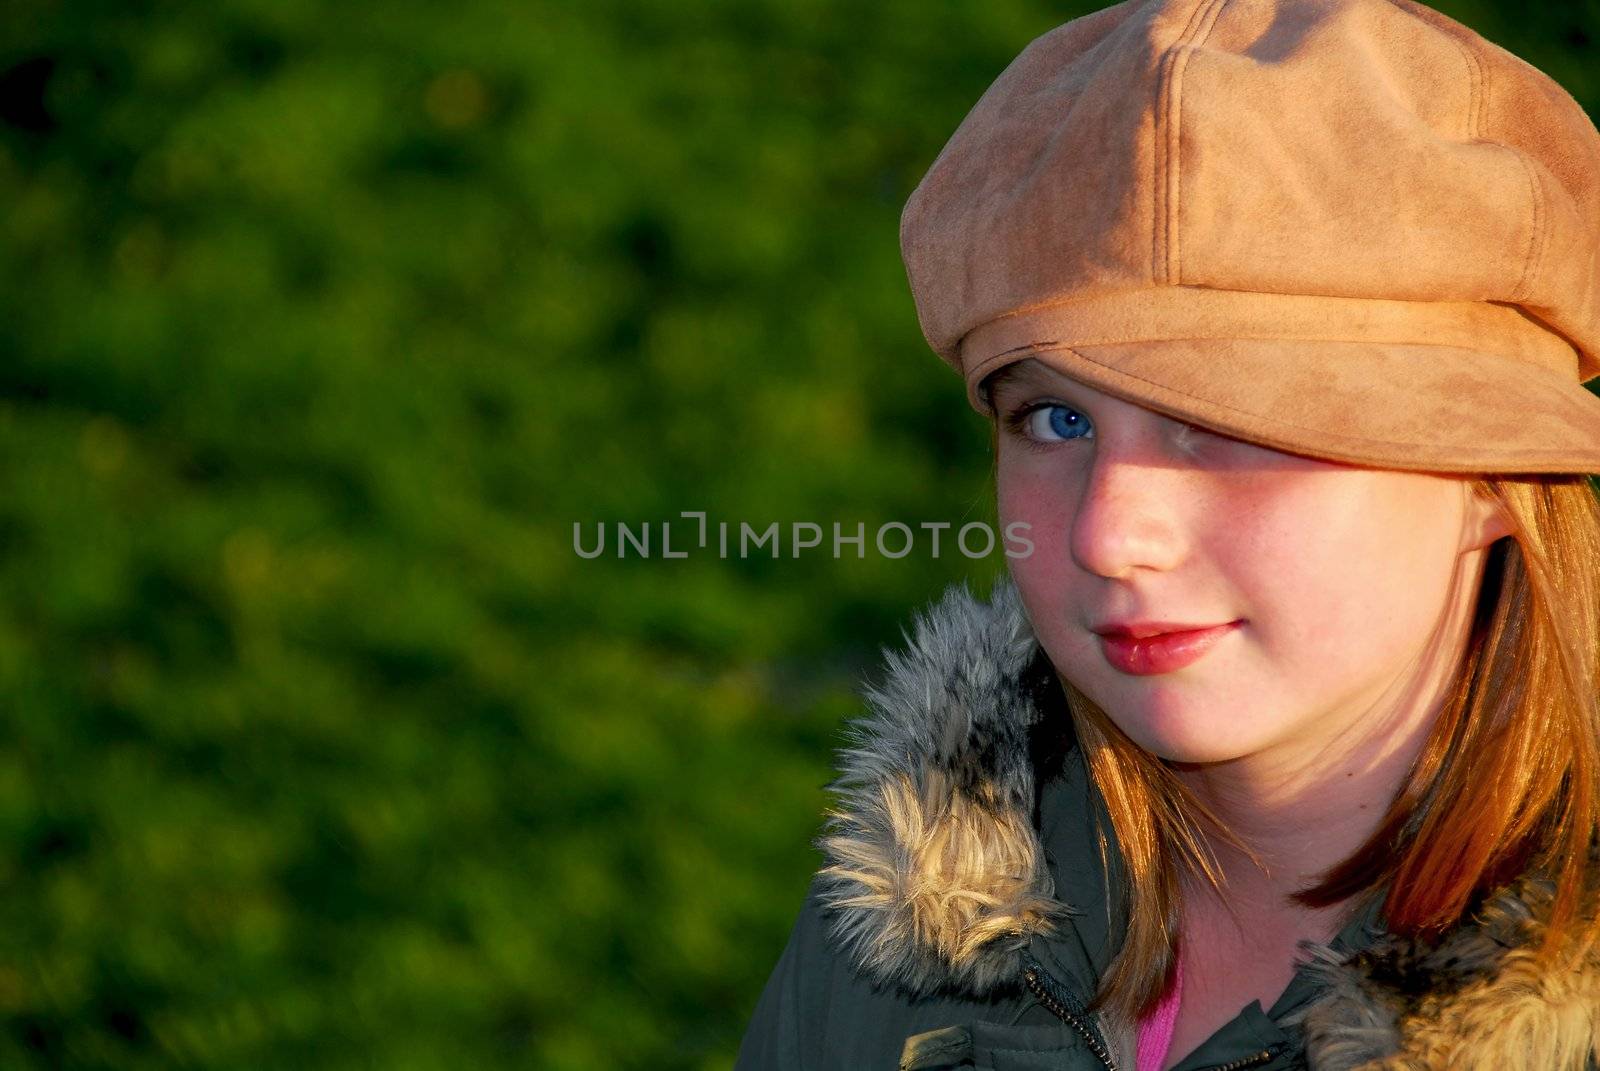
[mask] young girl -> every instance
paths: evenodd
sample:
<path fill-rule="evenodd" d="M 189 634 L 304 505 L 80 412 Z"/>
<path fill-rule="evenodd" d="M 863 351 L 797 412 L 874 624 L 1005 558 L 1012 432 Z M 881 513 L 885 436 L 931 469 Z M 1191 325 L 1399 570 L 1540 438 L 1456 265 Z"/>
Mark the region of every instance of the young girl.
<path fill-rule="evenodd" d="M 993 423 L 1000 523 L 1026 522 L 1033 547 L 984 602 L 957 588 L 920 619 L 909 650 L 891 654 L 841 762 L 818 875 L 746 1034 L 738 1068 L 1196 1070 L 1372 1068 L 1573 1071 L 1600 1067 L 1600 510 L 1587 473 L 1600 472 L 1600 401 L 1581 384 L 1600 374 L 1600 135 L 1575 102 L 1543 74 L 1433 10 L 1403 0 L 1133 0 L 1064 25 L 1032 43 L 977 103 L 909 200 L 901 240 L 924 332 Z"/>

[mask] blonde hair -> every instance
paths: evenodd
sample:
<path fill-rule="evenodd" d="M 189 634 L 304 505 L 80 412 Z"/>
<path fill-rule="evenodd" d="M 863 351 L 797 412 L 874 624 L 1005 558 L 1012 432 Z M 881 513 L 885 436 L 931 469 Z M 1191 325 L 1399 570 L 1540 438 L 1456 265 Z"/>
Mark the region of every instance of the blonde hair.
<path fill-rule="evenodd" d="M 1474 479 L 1471 490 L 1500 504 L 1514 531 L 1489 547 L 1473 621 L 1456 680 L 1413 767 L 1366 843 L 1293 898 L 1306 907 L 1330 906 L 1382 891 L 1388 932 L 1410 936 L 1436 936 L 1460 921 L 1485 894 L 1532 870 L 1554 882 L 1553 907 L 1538 955 L 1553 970 L 1600 938 L 1600 923 L 1589 910 L 1596 891 L 1589 856 L 1600 828 L 1600 717 L 1595 688 L 1600 654 L 1600 502 L 1588 475 L 1535 475 Z M 1063 679 L 1075 730 L 1104 801 L 1127 874 L 1129 930 L 1093 1001 L 1131 1016 L 1148 1011 L 1158 999 L 1173 967 L 1181 867 L 1218 883 L 1198 828 L 1205 823 L 1232 841 L 1232 836 L 1161 760 L 1124 735 L 1098 706 Z"/>

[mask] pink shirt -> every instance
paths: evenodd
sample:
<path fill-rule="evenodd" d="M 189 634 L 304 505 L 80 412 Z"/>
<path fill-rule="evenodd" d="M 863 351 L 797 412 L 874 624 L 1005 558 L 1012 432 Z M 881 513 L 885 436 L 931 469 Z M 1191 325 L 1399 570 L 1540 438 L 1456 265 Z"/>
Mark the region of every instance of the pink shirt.
<path fill-rule="evenodd" d="M 1136 1071 L 1160 1071 L 1169 1053 L 1181 998 L 1182 980 L 1182 961 L 1180 956 L 1176 964 L 1173 985 L 1155 1009 L 1147 1016 L 1138 1022 Z"/>

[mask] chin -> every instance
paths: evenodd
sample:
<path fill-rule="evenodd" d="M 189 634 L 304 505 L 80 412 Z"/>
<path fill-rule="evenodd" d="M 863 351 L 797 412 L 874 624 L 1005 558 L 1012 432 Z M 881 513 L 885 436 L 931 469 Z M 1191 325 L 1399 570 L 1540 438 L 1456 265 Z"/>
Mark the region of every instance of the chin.
<path fill-rule="evenodd" d="M 1200 765 L 1222 763 L 1242 757 L 1244 753 L 1232 748 L 1219 748 L 1213 744 L 1209 745 L 1191 741 L 1185 741 L 1169 743 L 1157 741 L 1154 745 L 1140 744 L 1149 752 L 1159 758 L 1170 762 L 1191 765 Z"/>
<path fill-rule="evenodd" d="M 1157 757 L 1168 761 L 1189 764 L 1219 763 L 1243 757 L 1256 750 L 1252 742 L 1235 738 L 1214 726 L 1208 727 L 1191 720 L 1182 725 L 1153 725 L 1146 722 L 1135 724 L 1118 724 L 1124 733 L 1139 746 Z"/>

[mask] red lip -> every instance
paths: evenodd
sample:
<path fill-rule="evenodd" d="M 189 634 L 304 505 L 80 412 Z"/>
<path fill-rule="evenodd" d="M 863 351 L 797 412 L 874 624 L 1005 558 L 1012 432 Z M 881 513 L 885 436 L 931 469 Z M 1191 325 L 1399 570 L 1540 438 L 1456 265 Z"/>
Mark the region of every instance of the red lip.
<path fill-rule="evenodd" d="M 1199 630 L 1213 626 L 1196 623 L 1190 623 L 1171 621 L 1135 620 L 1123 622 L 1109 622 L 1103 625 L 1091 627 L 1091 631 L 1101 635 L 1111 635 L 1134 638 L 1143 638 L 1168 633 Z"/>
<path fill-rule="evenodd" d="M 1220 625 L 1169 632 L 1137 639 L 1127 635 L 1101 635 L 1100 642 L 1106 659 L 1116 669 L 1132 675 L 1151 675 L 1175 671 L 1196 662 L 1242 622 L 1234 621 Z"/>

